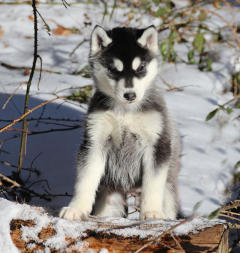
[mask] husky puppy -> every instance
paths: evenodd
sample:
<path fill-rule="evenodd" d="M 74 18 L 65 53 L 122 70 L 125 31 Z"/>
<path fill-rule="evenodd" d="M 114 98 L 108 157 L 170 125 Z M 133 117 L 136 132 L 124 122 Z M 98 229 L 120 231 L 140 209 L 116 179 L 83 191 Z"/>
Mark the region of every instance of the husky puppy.
<path fill-rule="evenodd" d="M 104 30 L 101 26 L 96 26 L 93 31 L 91 37 L 89 61 L 96 88 L 96 92 L 91 100 L 86 118 L 85 133 L 78 157 L 78 172 L 74 195 L 68 207 L 62 208 L 59 216 L 70 220 L 86 219 L 91 214 L 102 216 L 126 216 L 125 199 L 127 191 L 141 187 L 140 219 L 175 219 L 178 211 L 177 186 L 177 168 L 179 157 L 179 141 L 177 132 L 168 112 L 164 101 L 155 80 L 158 70 L 158 33 L 153 25 L 145 29 L 123 28 L 115 28 L 111 30 Z"/>

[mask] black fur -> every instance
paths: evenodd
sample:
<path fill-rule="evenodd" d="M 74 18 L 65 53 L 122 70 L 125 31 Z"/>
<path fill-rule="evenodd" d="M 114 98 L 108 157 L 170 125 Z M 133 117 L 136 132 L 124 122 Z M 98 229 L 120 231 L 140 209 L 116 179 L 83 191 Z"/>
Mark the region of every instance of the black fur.
<path fill-rule="evenodd" d="M 78 174 L 84 182 L 84 189 L 80 187 L 76 190 L 75 196 L 70 204 L 74 210 L 64 208 L 60 215 L 71 219 L 75 218 L 76 206 L 81 203 L 80 199 L 85 193 L 85 189 L 89 187 L 86 200 L 87 204 L 82 207 L 84 212 L 91 212 L 88 210 L 84 210 L 84 206 L 92 205 L 93 191 L 97 194 L 93 208 L 92 214 L 109 215 L 126 215 L 126 210 L 120 200 L 126 200 L 126 193 L 130 190 L 141 185 L 145 175 L 150 171 L 150 177 L 156 176 L 161 177 L 160 169 L 168 170 L 166 186 L 163 178 L 162 186 L 167 199 L 163 196 L 158 196 L 158 190 L 156 186 L 156 208 L 154 202 L 152 207 L 148 205 L 141 209 L 143 219 L 151 218 L 152 212 L 159 211 L 159 218 L 169 218 L 174 219 L 177 208 L 177 164 L 179 152 L 177 142 L 177 135 L 172 127 L 172 122 L 169 116 L 162 96 L 154 81 L 157 68 L 154 52 L 157 52 L 157 33 L 153 34 L 154 44 L 149 43 L 148 37 L 141 37 L 146 40 L 148 49 L 137 43 L 145 29 L 117 28 L 104 32 L 103 28 L 96 27 L 96 33 L 92 34 L 89 61 L 96 87 L 96 91 L 90 102 L 86 122 L 84 138 L 78 156 L 78 169 L 88 169 L 90 159 L 94 159 L 91 154 L 88 158 L 89 151 L 99 152 L 98 157 L 103 156 L 99 160 L 99 171 L 97 165 L 93 164 L 95 171 L 93 184 L 89 184 L 88 174 Z M 152 83 L 147 83 L 142 93 L 133 84 L 133 77 L 140 79 L 145 76 L 149 65 L 154 69 L 146 80 Z M 139 100 L 127 102 L 121 98 L 127 98 L 126 94 L 132 93 L 139 94 Z M 108 203 L 111 199 L 111 192 L 117 192 L 121 194 L 115 199 L 117 203 Z M 138 127 L 141 123 L 140 119 L 145 120 L 153 120 L 153 134 L 150 129 L 146 129 L 152 122 L 143 122 L 142 126 Z M 132 68 L 133 61 L 136 57 L 140 57 L 140 63 L 136 70 Z M 123 63 L 123 70 L 120 64 L 119 72 L 114 62 L 115 57 Z M 110 209 L 105 212 L 104 207 L 112 208 L 111 204 L 120 210 L 114 212 Z M 158 202 L 163 198 L 163 217 Z M 144 196 L 143 203 L 152 202 L 151 198 Z M 102 128 L 102 132 L 95 132 L 94 124 L 98 125 L 96 131 Z M 150 182 L 146 182 L 145 188 L 152 187 Z M 107 80 L 106 75 L 117 82 Z M 109 128 L 104 126 L 98 126 L 101 124 L 109 124 Z M 173 210 L 169 210 L 168 202 Z M 154 59 L 150 65 L 146 64 Z M 142 81 L 138 85 L 145 85 Z M 123 113 L 128 113 L 125 118 Z M 97 112 L 98 114 L 88 117 Z M 100 116 L 104 117 L 98 121 Z M 146 215 L 150 212 L 150 216 Z"/>
<path fill-rule="evenodd" d="M 112 105 L 112 98 L 108 96 L 102 92 L 98 90 L 97 90 L 91 100 L 88 109 L 88 114 L 89 114 L 93 112 L 100 111 L 106 111 L 112 108 L 111 103 Z"/>
<path fill-rule="evenodd" d="M 131 65 L 133 60 L 137 55 L 141 60 L 145 62 L 149 62 L 153 59 L 154 55 L 153 55 L 146 49 L 140 46 L 137 42 L 137 40 L 142 34 L 145 29 L 141 29 L 127 28 L 126 27 L 120 28 L 118 27 L 111 30 L 107 31 L 108 36 L 112 39 L 112 43 L 102 50 L 101 54 L 98 55 L 98 58 L 103 66 L 105 66 L 109 71 L 108 73 L 109 77 L 115 80 L 119 80 L 124 77 L 127 80 L 126 87 L 133 87 L 132 82 L 133 77 L 137 77 L 140 78 L 145 76 L 146 71 L 134 71 Z M 113 68 L 113 58 L 117 58 L 124 62 L 124 69 L 120 72 Z M 90 66 L 93 65 L 90 57 Z"/>
<path fill-rule="evenodd" d="M 110 137 L 105 147 L 107 159 L 104 176 L 101 181 L 101 184 L 107 185 L 114 189 L 127 191 L 131 188 L 141 186 L 143 166 L 142 162 L 144 151 L 139 158 L 138 162 L 131 170 L 125 165 L 133 163 L 135 154 L 130 152 L 127 156 L 123 153 L 123 149 L 135 151 L 138 139 L 138 136 L 126 132 L 122 137 L 122 142 L 119 147 L 115 147 Z M 167 120 L 164 120 L 163 130 L 154 147 L 154 159 L 155 169 L 160 168 L 161 164 L 168 160 L 171 155 L 171 137 L 169 134 Z M 162 97 L 157 94 L 151 94 L 154 92 L 150 92 L 146 95 L 151 98 L 146 97 L 143 103 L 139 108 L 139 111 L 144 112 L 155 110 L 162 114 L 163 118 L 167 118 L 167 113 L 165 103 Z M 101 111 L 113 110 L 114 106 L 114 102 L 112 98 L 97 90 L 90 103 L 88 113 L 91 113 Z M 128 162 L 125 161 L 129 158 Z"/>

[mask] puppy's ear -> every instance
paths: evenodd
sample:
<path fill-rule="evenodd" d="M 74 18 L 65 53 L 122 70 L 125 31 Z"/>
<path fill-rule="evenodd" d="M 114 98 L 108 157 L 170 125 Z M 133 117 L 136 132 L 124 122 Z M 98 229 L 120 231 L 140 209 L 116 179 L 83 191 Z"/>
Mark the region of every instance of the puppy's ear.
<path fill-rule="evenodd" d="M 154 53 L 157 54 L 159 49 L 158 48 L 158 33 L 156 28 L 154 27 L 156 26 L 151 25 L 145 29 L 140 37 L 137 41 L 140 45 L 140 46 L 148 49 Z"/>
<path fill-rule="evenodd" d="M 103 47 L 107 47 L 112 41 L 112 40 L 107 34 L 105 30 L 100 26 L 96 25 L 92 32 L 91 37 L 90 47 L 90 51 L 91 55 L 96 53 L 100 51 Z"/>

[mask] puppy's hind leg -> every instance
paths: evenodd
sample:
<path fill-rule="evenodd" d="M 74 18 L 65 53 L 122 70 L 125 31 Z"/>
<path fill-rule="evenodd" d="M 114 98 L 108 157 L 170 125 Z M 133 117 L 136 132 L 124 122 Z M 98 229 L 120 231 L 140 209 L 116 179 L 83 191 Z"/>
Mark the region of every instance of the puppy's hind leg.
<path fill-rule="evenodd" d="M 99 190 L 97 194 L 95 203 L 94 205 L 92 214 L 101 217 L 108 217 L 106 216 L 113 217 L 126 217 L 127 215 L 127 208 L 125 202 L 125 194 L 122 193 L 117 191 L 112 191 L 107 188 L 102 186 Z"/>

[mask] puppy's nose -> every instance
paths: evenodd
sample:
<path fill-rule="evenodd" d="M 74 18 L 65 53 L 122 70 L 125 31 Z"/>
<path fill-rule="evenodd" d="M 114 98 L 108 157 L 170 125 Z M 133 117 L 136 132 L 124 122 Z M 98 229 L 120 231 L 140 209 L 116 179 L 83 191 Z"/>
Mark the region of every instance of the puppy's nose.
<path fill-rule="evenodd" d="M 129 93 L 125 93 L 123 96 L 126 100 L 130 101 L 134 101 L 136 97 L 136 93 L 134 92 L 127 92 Z"/>

